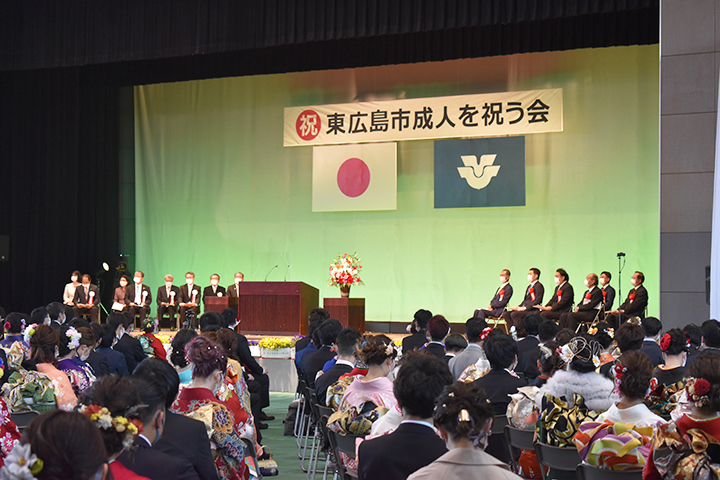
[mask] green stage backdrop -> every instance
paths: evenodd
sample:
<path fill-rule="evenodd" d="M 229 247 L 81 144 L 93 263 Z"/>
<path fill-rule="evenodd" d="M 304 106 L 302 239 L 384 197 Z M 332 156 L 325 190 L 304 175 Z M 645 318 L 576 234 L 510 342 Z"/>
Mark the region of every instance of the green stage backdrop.
<path fill-rule="evenodd" d="M 430 63 L 234 78 L 135 87 L 136 181 L 136 266 L 146 272 L 146 284 L 161 286 L 164 274 L 172 273 L 180 285 L 187 270 L 195 271 L 198 285 L 208 286 L 211 273 L 220 273 L 222 285 L 231 284 L 234 271 L 244 271 L 246 280 L 260 280 L 277 264 L 267 280 L 299 280 L 319 288 L 321 298 L 340 296 L 337 289 L 328 287 L 328 266 L 337 253 L 356 252 L 362 257 L 364 286 L 352 288 L 351 296 L 366 298 L 366 320 L 408 322 L 416 310 L 424 307 L 457 323 L 466 320 L 475 308 L 487 306 L 497 287 L 500 269 L 510 268 L 516 293 L 511 303 L 520 303 L 529 267 L 542 269 L 541 281 L 552 291 L 554 269 L 566 268 L 579 300 L 586 273 L 610 270 L 617 287 L 617 251 L 628 253 L 622 289 L 628 290 L 633 270 L 643 270 L 650 297 L 650 315 L 658 312 L 659 205 L 658 195 L 658 45 L 541 53 Z M 433 141 L 398 142 L 397 211 L 316 213 L 311 212 L 312 147 L 283 147 L 283 107 L 550 88 L 564 88 L 564 132 L 526 136 L 526 207 L 433 209 Z"/>

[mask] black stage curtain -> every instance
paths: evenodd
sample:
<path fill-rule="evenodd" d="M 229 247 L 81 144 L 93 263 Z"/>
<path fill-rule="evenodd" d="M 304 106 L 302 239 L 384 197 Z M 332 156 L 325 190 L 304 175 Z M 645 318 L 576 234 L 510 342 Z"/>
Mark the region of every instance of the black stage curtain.
<path fill-rule="evenodd" d="M 118 250 L 118 117 L 118 97 L 116 88 L 101 88 L 84 85 L 78 69 L 54 70 L 0 74 L 0 234 L 10 236 L 10 262 L 0 262 L 0 305 L 7 311 L 29 311 L 34 307 L 61 300 L 62 290 L 73 270 L 78 269 L 95 277 L 103 261 L 115 262 Z"/>

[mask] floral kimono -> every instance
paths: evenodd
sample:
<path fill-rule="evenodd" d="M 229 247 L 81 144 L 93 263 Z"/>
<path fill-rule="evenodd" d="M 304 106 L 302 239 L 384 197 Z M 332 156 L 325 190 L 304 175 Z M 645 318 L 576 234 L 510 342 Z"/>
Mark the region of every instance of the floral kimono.
<path fill-rule="evenodd" d="M 58 362 L 58 369 L 64 372 L 68 376 L 74 392 L 77 397 L 95 382 L 96 378 L 91 369 L 88 365 L 78 359 L 79 363 L 72 361 L 75 359 L 63 359 Z"/>

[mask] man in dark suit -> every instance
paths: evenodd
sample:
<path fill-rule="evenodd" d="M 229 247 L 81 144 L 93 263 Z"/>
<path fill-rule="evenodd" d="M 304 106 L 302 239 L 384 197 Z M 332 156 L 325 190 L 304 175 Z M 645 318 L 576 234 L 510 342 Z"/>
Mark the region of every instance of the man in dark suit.
<path fill-rule="evenodd" d="M 92 369 L 96 377 L 99 378 L 110 374 L 109 365 L 105 356 L 95 350 L 100 346 L 102 340 L 103 330 L 101 325 L 93 322 L 91 322 L 89 327 L 95 340 L 95 343 L 93 347 L 90 351 L 85 361 Z"/>
<path fill-rule="evenodd" d="M 203 293 L 203 305 L 205 305 L 205 300 L 208 296 L 211 297 L 221 297 L 226 296 L 226 291 L 225 287 L 220 286 L 219 283 L 220 278 L 218 274 L 212 274 L 210 278 L 210 286 L 204 288 Z"/>
<path fill-rule="evenodd" d="M 617 310 L 613 310 L 607 320 L 610 325 L 617 326 L 621 318 L 623 322 L 633 317 L 638 317 L 643 319 L 645 315 L 645 310 L 648 303 L 648 296 L 647 291 L 643 285 L 644 281 L 644 274 L 636 270 L 631 279 L 631 283 L 633 287 L 629 292 L 627 298 Z"/>
<path fill-rule="evenodd" d="M 431 463 L 447 451 L 444 441 L 438 436 L 433 428 L 431 419 L 434 409 L 434 401 L 446 386 L 452 384 L 454 380 L 444 361 L 423 353 L 410 353 L 403 357 L 403 361 L 393 388 L 395 396 L 403 414 L 403 420 L 396 430 L 391 433 L 362 442 L 359 447 L 358 458 L 358 468 L 359 480 L 396 480 L 405 479 L 414 472 Z"/>
<path fill-rule="evenodd" d="M 303 378 L 309 388 L 314 389 L 317 373 L 321 371 L 326 362 L 334 358 L 335 354 L 332 350 L 332 345 L 336 342 L 337 336 L 343 327 L 336 319 L 330 319 L 323 323 L 317 332 L 321 342 L 320 348 L 317 351 L 310 354 L 305 357 L 302 364 Z"/>
<path fill-rule="evenodd" d="M 610 284 L 612 276 L 610 272 L 604 271 L 600 274 L 599 283 L 603 296 L 603 312 L 607 315 L 612 309 L 613 304 L 616 293 L 614 288 Z"/>
<path fill-rule="evenodd" d="M 443 342 L 450 332 L 449 322 L 441 315 L 434 315 L 428 323 L 427 330 L 427 335 L 429 338 L 429 342 L 422 350 L 431 354 L 440 359 L 445 360 L 445 347 Z"/>
<path fill-rule="evenodd" d="M 91 321 L 97 321 L 98 315 L 98 306 L 100 302 L 100 297 L 98 287 L 90 283 L 90 276 L 87 274 L 82 275 L 81 285 L 78 286 L 75 291 L 73 312 L 75 317 L 80 319 L 83 314 L 89 314 Z"/>
<path fill-rule="evenodd" d="M 540 357 L 540 341 L 538 337 L 539 327 L 542 322 L 542 318 L 536 313 L 523 318 L 523 329 L 526 333 L 526 336 L 517 342 L 518 354 L 518 365 L 516 369 L 519 372 L 523 372 L 528 382 L 534 380 L 540 373 L 537 366 L 537 361 Z"/>
<path fill-rule="evenodd" d="M 597 287 L 598 277 L 595 273 L 586 275 L 585 284 L 588 288 L 584 293 L 581 301 L 575 309 L 573 313 L 562 313 L 559 320 L 559 325 L 560 329 L 568 328 L 575 331 L 580 323 L 587 323 L 599 318 L 600 311 L 603 299 L 602 290 Z"/>
<path fill-rule="evenodd" d="M 104 357 L 108 365 L 108 373 L 120 376 L 129 375 L 125 355 L 113 349 L 113 343 L 116 339 L 116 328 L 107 323 L 102 325 L 102 335 L 100 344 L 95 351 Z"/>
<path fill-rule="evenodd" d="M 195 274 L 192 272 L 187 272 L 185 276 L 186 280 L 186 284 L 181 286 L 180 291 L 179 315 L 180 319 L 180 325 L 185 325 L 187 318 L 187 311 L 192 310 L 195 315 L 194 325 L 188 325 L 189 328 L 197 328 L 197 318 L 200 314 L 199 304 L 202 299 L 202 290 L 200 286 L 194 284 Z"/>
<path fill-rule="evenodd" d="M 55 331 L 59 333 L 61 327 L 66 321 L 65 309 L 63 304 L 59 302 L 52 302 L 46 306 L 46 311 L 51 323 L 49 324 Z"/>
<path fill-rule="evenodd" d="M 569 276 L 563 268 L 556 270 L 555 279 L 556 287 L 550 300 L 545 306 L 537 305 L 534 307 L 542 312 L 541 317 L 545 320 L 547 319 L 558 320 L 562 313 L 570 312 L 574 299 L 574 293 L 572 285 L 569 284 Z"/>
<path fill-rule="evenodd" d="M 171 365 L 165 361 L 155 358 L 149 358 L 139 364 L 133 375 L 133 378 L 142 378 L 156 384 L 164 392 L 165 422 L 162 437 L 152 447 L 175 458 L 185 458 L 189 460 L 198 476 L 202 480 L 218 480 L 218 474 L 214 463 L 206 430 L 204 423 L 186 416 L 170 412 L 171 407 L 178 393 L 180 381 L 177 373 Z"/>
<path fill-rule="evenodd" d="M 473 316 L 483 319 L 490 317 L 497 318 L 501 316 L 505 311 L 505 309 L 513 294 L 513 289 L 509 283 L 510 271 L 506 269 L 501 271 L 500 278 L 501 284 L 487 309 L 476 309 Z"/>
<path fill-rule="evenodd" d="M 152 297 L 150 289 L 148 286 L 143 284 L 144 274 L 142 271 L 136 271 L 133 278 L 134 284 L 127 287 L 127 298 L 129 302 L 129 306 L 128 313 L 133 320 L 134 321 L 136 315 L 139 316 L 139 320 L 135 325 L 136 329 L 141 327 L 144 320 L 150 312 L 150 309 Z"/>
<path fill-rule="evenodd" d="M 233 285 L 228 286 L 226 291 L 228 297 L 239 297 L 239 285 L 244 279 L 244 274 L 240 272 L 236 272 L 234 277 L 234 281 Z"/>
<path fill-rule="evenodd" d="M 131 379 L 136 388 L 141 400 L 147 407 L 140 409 L 139 419 L 143 424 L 142 433 L 138 434 L 134 442 L 135 448 L 133 452 L 125 451 L 116 459 L 124 466 L 135 473 L 153 480 L 170 479 L 199 480 L 198 474 L 186 458 L 173 456 L 151 447 L 163 436 L 165 419 L 165 395 L 161 388 L 149 379 L 133 376 Z"/>
<path fill-rule="evenodd" d="M 324 308 L 313 308 L 308 315 L 308 335 L 298 340 L 295 345 L 296 353 L 296 360 L 297 358 L 297 354 L 310 345 L 312 341 L 311 334 L 325 321 L 330 318 L 330 314 Z"/>
<path fill-rule="evenodd" d="M 112 326 L 116 336 L 117 341 L 113 347 L 114 350 L 123 354 L 126 360 L 128 370 L 131 374 L 138 364 L 147 357 L 138 339 L 128 334 L 127 331 L 132 323 L 132 319 L 122 314 L 112 313 L 108 318 L 108 323 Z"/>
<path fill-rule="evenodd" d="M 641 350 L 643 352 L 650 358 L 653 363 L 654 367 L 665 363 L 663 357 L 661 348 L 658 342 L 662 328 L 662 324 L 660 320 L 654 317 L 646 317 L 641 324 L 645 336 Z"/>
<path fill-rule="evenodd" d="M 158 288 L 157 297 L 158 310 L 157 311 L 158 320 L 162 325 L 163 317 L 166 313 L 169 315 L 169 323 L 171 327 L 179 329 L 179 323 L 176 324 L 177 307 L 179 302 L 180 290 L 178 287 L 173 285 L 174 276 L 170 274 L 164 276 L 165 285 Z"/>
<path fill-rule="evenodd" d="M 528 315 L 537 313 L 534 305 L 542 305 L 544 294 L 544 286 L 538 281 L 541 273 L 538 268 L 530 268 L 528 275 L 529 284 L 526 290 L 524 298 L 521 304 L 516 307 L 512 307 L 501 315 L 505 320 L 510 332 L 516 331 L 521 326 L 522 319 Z"/>
<path fill-rule="evenodd" d="M 337 361 L 329 370 L 318 377 L 315 383 L 317 402 L 321 405 L 325 405 L 326 399 L 326 395 L 328 387 L 337 381 L 341 375 L 351 372 L 354 367 L 355 360 L 354 353 L 357 346 L 362 336 L 357 330 L 351 327 L 347 327 L 338 333 L 335 344 L 337 352 Z"/>
<path fill-rule="evenodd" d="M 410 351 L 419 349 L 427 343 L 426 332 L 427 325 L 433 314 L 428 310 L 421 309 L 414 313 L 414 318 L 412 324 L 412 328 L 415 332 L 411 335 L 403 338 L 402 343 L 402 350 L 404 354 Z"/>

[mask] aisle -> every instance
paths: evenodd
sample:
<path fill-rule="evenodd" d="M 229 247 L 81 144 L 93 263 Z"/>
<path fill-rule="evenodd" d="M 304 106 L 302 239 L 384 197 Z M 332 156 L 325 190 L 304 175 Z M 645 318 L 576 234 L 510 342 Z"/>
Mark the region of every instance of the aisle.
<path fill-rule="evenodd" d="M 293 436 L 283 436 L 284 425 L 283 420 L 287 413 L 287 407 L 293 400 L 294 396 L 292 393 L 270 392 L 270 406 L 264 409 L 265 412 L 276 417 L 275 420 L 268 422 L 270 428 L 262 431 L 264 444 L 270 448 L 273 454 L 274 460 L 278 463 L 279 476 L 266 478 L 279 478 L 293 480 L 302 480 L 306 479 L 306 473 L 301 470 L 300 465 L 300 460 L 297 455 L 297 449 L 296 438 Z M 318 478 L 322 478 L 321 474 Z"/>

